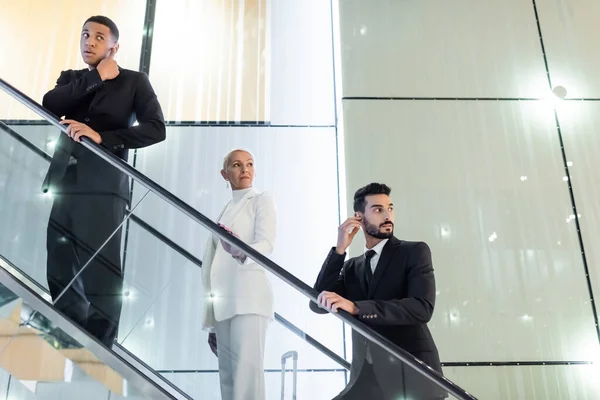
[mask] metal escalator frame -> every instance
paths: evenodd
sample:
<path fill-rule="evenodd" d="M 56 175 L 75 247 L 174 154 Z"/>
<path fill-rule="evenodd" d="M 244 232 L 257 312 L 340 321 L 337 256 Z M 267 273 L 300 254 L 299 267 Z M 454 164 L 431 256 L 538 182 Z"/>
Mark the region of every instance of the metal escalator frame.
<path fill-rule="evenodd" d="M 288 320 L 279 314 L 275 312 L 275 320 L 292 332 L 338 364 L 343 368 L 350 371 L 350 363 Z M 129 219 L 154 236 L 160 241 L 164 243 L 184 257 L 189 261 L 202 268 L 202 262 L 196 257 L 163 234 L 146 222 L 128 210 L 128 215 Z M 0 122 L 0 129 L 42 158 L 49 162 L 53 159 L 49 154 L 35 145 L 1 121 Z M 124 354 L 133 355 L 115 340 L 115 346 Z M 47 290 L 36 282 L 36 285 L 50 298 Z M 136 358 L 139 363 L 144 362 Z M 23 275 L 27 276 L 27 274 L 21 271 Z"/>
<path fill-rule="evenodd" d="M 191 206 L 101 146 L 86 138 L 82 139 L 81 144 L 93 153 L 138 182 L 147 189 L 229 244 L 238 248 L 247 256 L 311 300 L 316 303 L 318 294 L 314 289 L 280 266 L 238 238 L 227 233 L 214 222 Z M 399 347 L 364 323 L 358 320 L 346 312 L 340 311 L 332 314 L 346 323 L 365 338 L 376 344 L 417 372 L 457 398 L 463 400 L 470 400 L 476 398 L 463 389 L 432 369 L 426 364 Z M 60 124 L 58 118 L 32 99 L 2 79 L 0 79 L 0 88 L 34 112 L 39 115 L 66 134 L 67 127 Z"/>
<path fill-rule="evenodd" d="M 67 317 L 53 307 L 45 297 L 48 296 L 34 281 L 22 274 L 20 270 L 0 255 L 0 280 L 2 284 L 35 310 L 39 312 L 51 321 L 61 330 L 95 355 L 99 359 L 129 382 L 141 393 L 151 399 L 161 399 L 194 400 L 155 371 L 152 377 L 147 375 L 134 365 L 135 360 L 129 360 L 116 352 L 108 349 L 98 341 L 73 323 L 69 321 Z"/>

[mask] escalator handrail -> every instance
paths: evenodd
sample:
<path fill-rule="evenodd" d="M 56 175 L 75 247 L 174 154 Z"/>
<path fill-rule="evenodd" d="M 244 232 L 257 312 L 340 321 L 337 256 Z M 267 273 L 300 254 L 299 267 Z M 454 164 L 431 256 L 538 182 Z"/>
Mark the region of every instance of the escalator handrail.
<path fill-rule="evenodd" d="M 244 254 L 311 300 L 316 303 L 318 295 L 317 291 L 277 264 L 238 238 L 228 233 L 213 221 L 133 167 L 111 153 L 107 149 L 84 137 L 81 144 L 93 153 L 141 184 L 151 192 L 165 201 L 227 243 L 240 249 Z M 476 398 L 463 389 L 432 369 L 426 364 L 392 342 L 365 324 L 344 311 L 340 311 L 332 314 L 346 323 L 365 338 L 381 347 L 420 374 L 459 399 L 471 400 Z M 66 134 L 67 127 L 60 124 L 58 118 L 32 99 L 2 79 L 0 79 L 0 87 L 15 99 L 39 115 Z"/>
<path fill-rule="evenodd" d="M 37 282 L 20 276 L 22 272 L 9 261 L 0 255 L 0 280 L 5 287 L 20 298 L 27 304 L 47 318 L 61 330 L 91 352 L 103 362 L 128 381 L 139 390 L 143 391 L 153 399 L 162 399 L 166 396 L 171 399 L 177 399 L 194 400 L 157 372 L 153 376 L 149 376 L 132 364 L 131 360 L 127 360 L 113 350 L 108 349 L 96 339 L 78 327 L 59 311 L 50 304 L 44 297 L 45 292 L 36 290 Z"/>
<path fill-rule="evenodd" d="M 350 370 L 350 363 L 342 357 L 305 332 L 290 321 L 279 314 L 275 312 L 275 320 L 296 335 L 311 345 L 346 370 Z M 202 268 L 202 263 L 199 259 L 157 230 L 145 221 L 134 214 L 128 211 L 128 218 L 134 222 L 139 226 L 178 253 L 197 266 Z M 4 122 L 0 121 L 0 130 L 2 130 L 46 161 L 50 162 L 52 158 L 50 155 L 9 127 Z M 36 285 L 48 295 L 50 294 L 43 286 L 36 282 Z M 127 352 L 127 350 L 115 341 L 115 345 Z M 140 364 L 143 361 L 139 360 Z M 25 276 L 25 273 L 21 271 Z"/>

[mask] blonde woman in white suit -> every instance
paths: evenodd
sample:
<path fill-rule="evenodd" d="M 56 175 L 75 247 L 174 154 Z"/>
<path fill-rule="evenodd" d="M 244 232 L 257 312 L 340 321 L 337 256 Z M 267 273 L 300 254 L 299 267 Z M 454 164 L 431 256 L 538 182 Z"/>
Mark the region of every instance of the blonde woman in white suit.
<path fill-rule="evenodd" d="M 268 324 L 273 318 L 273 293 L 265 269 L 213 234 L 207 244 L 203 259 L 202 278 L 204 289 L 204 309 L 203 328 L 209 332 L 209 345 L 218 358 L 222 400 L 265 400 L 264 369 L 263 365 L 266 334 Z M 268 193 L 253 189 L 254 171 L 254 158 L 250 152 L 243 150 L 233 150 L 225 157 L 221 174 L 231 187 L 232 197 L 219 216 L 218 223 L 223 229 L 236 236 L 262 254 L 268 256 L 272 253 L 276 234 L 276 211 L 273 199 Z"/>

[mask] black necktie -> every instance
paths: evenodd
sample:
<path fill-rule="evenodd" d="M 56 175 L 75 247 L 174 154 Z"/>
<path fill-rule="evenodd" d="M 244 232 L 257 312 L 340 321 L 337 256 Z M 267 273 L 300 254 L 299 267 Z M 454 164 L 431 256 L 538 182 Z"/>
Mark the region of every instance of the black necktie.
<path fill-rule="evenodd" d="M 371 249 L 366 252 L 364 256 L 365 258 L 365 276 L 367 284 L 368 285 L 370 285 L 371 279 L 373 275 L 371 265 L 371 259 L 377 254 L 376 251 Z"/>

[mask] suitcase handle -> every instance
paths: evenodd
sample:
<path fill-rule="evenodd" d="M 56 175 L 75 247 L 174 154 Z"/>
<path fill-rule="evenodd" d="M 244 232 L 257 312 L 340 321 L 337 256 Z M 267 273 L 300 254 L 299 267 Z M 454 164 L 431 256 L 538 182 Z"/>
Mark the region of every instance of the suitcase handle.
<path fill-rule="evenodd" d="M 287 359 L 289 358 L 293 358 L 294 362 L 298 360 L 298 352 L 293 350 L 287 352 L 282 355 L 281 360 L 282 365 L 285 365 Z"/>
<path fill-rule="evenodd" d="M 281 399 L 284 400 L 285 390 L 285 375 L 286 371 L 285 367 L 287 359 L 292 358 L 293 362 L 293 367 L 292 371 L 293 375 L 293 399 L 296 400 L 297 384 L 297 368 L 298 352 L 293 350 L 287 352 L 282 355 L 281 360 L 282 367 L 281 388 Z"/>

